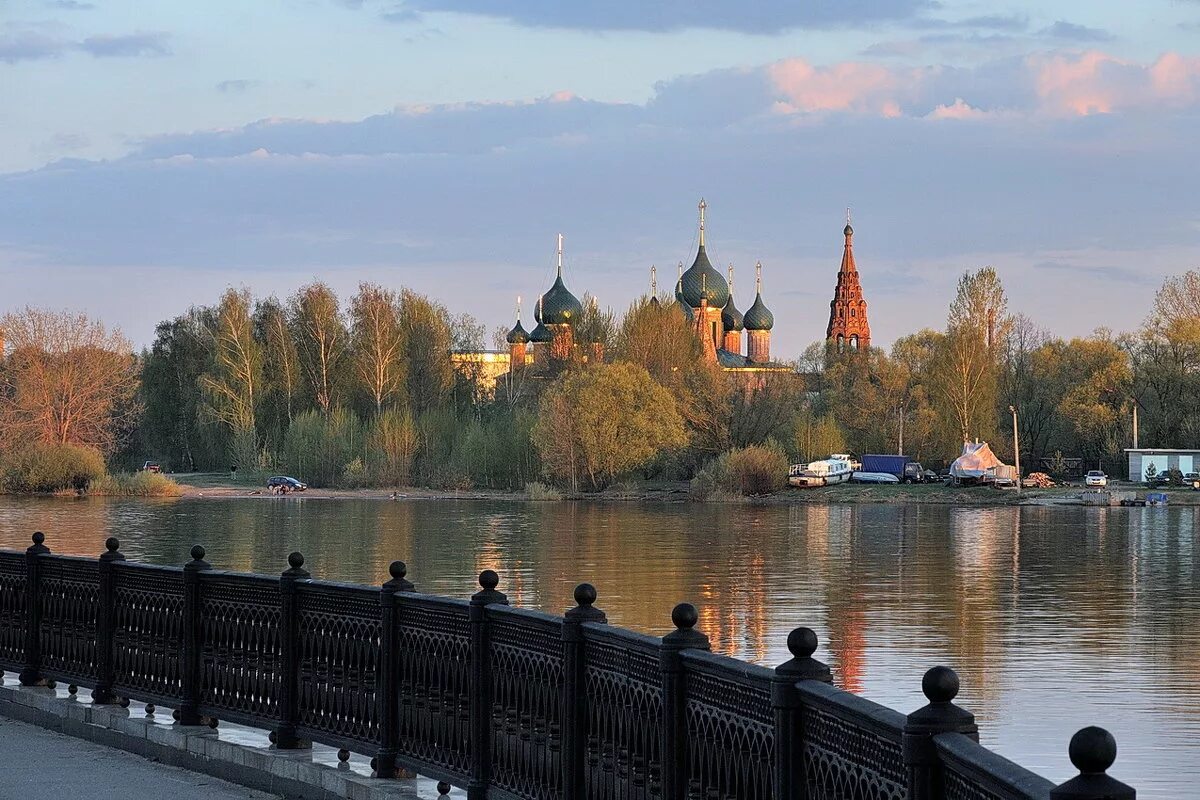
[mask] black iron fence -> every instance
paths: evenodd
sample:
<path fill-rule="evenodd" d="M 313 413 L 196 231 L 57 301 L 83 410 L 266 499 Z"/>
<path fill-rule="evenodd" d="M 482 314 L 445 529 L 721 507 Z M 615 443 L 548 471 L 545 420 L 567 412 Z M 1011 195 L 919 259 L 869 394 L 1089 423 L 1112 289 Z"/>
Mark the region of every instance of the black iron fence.
<path fill-rule="evenodd" d="M 672 613 L 673 630 L 661 639 L 608 626 L 589 583 L 575 589 L 576 606 L 560 617 L 509 607 L 495 571 L 480 574 L 480 589 L 468 602 L 418 593 L 398 560 L 390 566 L 391 579 L 378 588 L 312 580 L 297 552 L 279 578 L 212 570 L 198 545 L 182 569 L 126 563 L 114 538 L 98 560 L 52 555 L 39 532 L 27 552 L 0 551 L 0 668 L 19 671 L 24 686 L 60 681 L 91 687 L 94 703 L 127 703 L 129 698 L 173 707 L 180 725 L 217 724 L 217 718 L 269 729 L 276 748 L 300 748 L 313 741 L 372 756 L 376 775 L 388 779 L 404 768 L 467 790 L 468 797 L 531 800 L 928 800 L 1065 800 L 1069 798 L 1134 798 L 1134 791 L 1104 773 L 1117 755 L 1111 734 L 1089 727 L 1074 736 L 1068 754 L 1082 774 L 1059 787 L 979 745 L 974 716 L 954 703 L 959 678 L 945 666 L 930 669 L 921 686 L 930 703 L 908 716 L 831 686 L 829 668 L 812 657 L 818 642 L 812 630 L 798 627 L 787 638 L 792 658 L 773 670 L 713 654 L 692 606 L 681 603 Z"/>

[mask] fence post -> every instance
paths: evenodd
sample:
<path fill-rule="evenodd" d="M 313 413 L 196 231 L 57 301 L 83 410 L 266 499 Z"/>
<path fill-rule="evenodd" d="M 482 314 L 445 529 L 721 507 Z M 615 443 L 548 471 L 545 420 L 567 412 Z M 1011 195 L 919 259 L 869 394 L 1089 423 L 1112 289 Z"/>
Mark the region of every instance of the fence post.
<path fill-rule="evenodd" d="M 303 569 L 304 557 L 299 551 L 288 555 L 289 568 L 281 574 L 279 586 L 281 609 L 279 628 L 280 638 L 280 684 L 278 710 L 280 721 L 274 732 L 274 746 L 279 749 L 298 749 L 308 747 L 309 743 L 299 739 L 296 730 L 296 722 L 298 714 L 298 680 L 300 653 L 299 646 L 299 616 L 297 582 L 310 578 L 310 573 Z"/>
<path fill-rule="evenodd" d="M 389 567 L 390 580 L 382 584 L 380 591 L 381 621 L 380 654 L 378 665 L 378 679 L 377 711 L 380 722 L 380 746 L 373 761 L 376 778 L 393 778 L 397 776 L 396 760 L 398 753 L 398 667 L 397 638 L 398 613 L 396 592 L 415 592 L 415 585 L 406 579 L 407 570 L 404 561 L 393 561 Z"/>
<path fill-rule="evenodd" d="M 598 596 L 596 590 L 590 583 L 581 583 L 574 590 L 575 607 L 565 612 L 562 629 L 563 647 L 563 746 L 562 750 L 563 778 L 563 800 L 584 800 L 586 793 L 584 779 L 584 761 L 589 725 L 589 714 L 585 681 L 586 660 L 582 625 L 586 622 L 607 623 L 607 618 L 603 611 L 593 606 Z"/>
<path fill-rule="evenodd" d="M 774 796 L 776 800 L 796 800 L 807 796 L 807 784 L 804 770 L 801 709 L 802 704 L 797 683 L 806 680 L 832 683 L 829 666 L 811 657 L 817 648 L 818 642 L 815 632 L 805 626 L 791 630 L 787 638 L 787 646 L 792 658 L 776 667 L 772 678 L 771 695 L 775 721 L 776 758 L 774 780 Z"/>
<path fill-rule="evenodd" d="M 485 800 L 490 782 L 491 736 L 493 723 L 490 633 L 486 606 L 490 604 L 507 604 L 507 597 L 495 588 L 499 582 L 499 575 L 494 571 L 489 569 L 481 572 L 478 580 L 481 590 L 471 597 L 469 608 L 469 622 L 471 634 L 471 684 L 469 716 L 471 735 L 471 772 L 467 789 L 468 800 Z"/>
<path fill-rule="evenodd" d="M 184 565 L 182 573 L 184 592 L 183 598 L 182 653 L 181 675 L 182 679 L 182 701 L 179 709 L 178 720 L 181 725 L 201 725 L 199 710 L 201 691 L 201 664 L 202 638 L 200 580 L 199 573 L 210 569 L 211 565 L 204 560 L 206 553 L 204 548 L 197 544 L 192 547 L 190 553 L 192 560 Z"/>
<path fill-rule="evenodd" d="M 32 544 L 26 551 L 26 619 L 24 665 L 19 675 L 19 683 L 24 686 L 44 685 L 45 682 L 41 675 L 40 620 L 41 616 L 40 591 L 40 567 L 39 556 L 50 553 L 50 549 L 43 544 L 45 537 L 41 531 L 32 534 Z"/>
<path fill-rule="evenodd" d="M 662 793 L 664 800 L 685 800 L 687 793 L 687 775 L 688 771 L 686 721 L 686 676 L 680 653 L 686 649 L 710 650 L 710 644 L 707 636 L 694 628 L 698 621 L 698 613 L 695 607 L 687 602 L 674 606 L 671 617 L 676 629 L 663 637 L 660 649 L 660 662 L 663 694 Z"/>
<path fill-rule="evenodd" d="M 98 566 L 97 617 L 97 649 L 96 653 L 98 678 L 96 687 L 92 691 L 93 705 L 110 704 L 118 702 L 113 690 L 115 679 L 113 664 L 115 612 L 115 576 L 114 563 L 125 559 L 119 551 L 120 541 L 114 537 L 108 537 L 105 543 L 106 551 L 100 556 Z"/>
<path fill-rule="evenodd" d="M 903 732 L 903 753 L 908 779 L 908 800 L 934 800 L 943 796 L 943 772 L 933 736 L 941 733 L 958 732 L 978 742 L 978 728 L 971 713 L 957 706 L 952 702 L 959 692 L 960 683 L 955 670 L 939 665 L 927 671 L 922 679 L 922 691 L 930 702 L 925 706 L 908 715 Z"/>
<path fill-rule="evenodd" d="M 1136 800 L 1135 789 L 1107 775 L 1106 771 L 1114 763 L 1117 753 L 1116 740 L 1108 731 L 1099 727 L 1091 726 L 1078 730 L 1069 743 L 1069 756 L 1073 765 L 1080 770 L 1081 774 L 1052 789 L 1050 793 L 1050 800 Z"/>

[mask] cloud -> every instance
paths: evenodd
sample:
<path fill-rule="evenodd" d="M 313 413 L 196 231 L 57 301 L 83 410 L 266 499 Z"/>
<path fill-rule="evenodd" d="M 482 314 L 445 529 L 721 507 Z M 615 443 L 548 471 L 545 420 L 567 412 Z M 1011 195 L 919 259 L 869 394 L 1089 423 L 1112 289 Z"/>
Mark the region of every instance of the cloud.
<path fill-rule="evenodd" d="M 26 25 L 6 23 L 0 29 L 0 62 L 11 64 L 19 62 L 60 57 L 67 48 L 67 44 L 51 30 L 51 26 L 39 25 Z"/>
<path fill-rule="evenodd" d="M 161 32 L 137 32 L 132 34 L 114 35 L 97 35 L 86 38 L 79 45 L 81 49 L 98 58 L 109 57 L 161 56 L 170 54 L 168 43 L 171 35 Z"/>
<path fill-rule="evenodd" d="M 259 85 L 259 81 L 247 79 L 233 79 L 222 81 L 216 84 L 215 88 L 218 92 L 225 93 L 242 93 L 249 89 Z"/>
<path fill-rule="evenodd" d="M 1152 64 L 1146 65 L 1128 61 L 1095 50 L 1073 54 L 1043 54 L 1030 57 L 1027 63 L 1034 76 L 1036 90 L 1043 108 L 1052 112 L 1084 115 L 1119 112 L 1162 104 L 1175 107 L 1193 106 L 1200 97 L 1200 57 L 1187 57 L 1174 53 L 1166 53 Z"/>
<path fill-rule="evenodd" d="M 1101 29 L 1093 28 L 1060 20 L 1042 30 L 1042 35 L 1049 38 L 1065 40 L 1082 43 L 1095 43 L 1112 41 L 1115 37 L 1110 33 Z"/>
<path fill-rule="evenodd" d="M 1066 332 L 1094 327 L 1084 303 L 1054 309 L 1055 298 L 1078 296 L 1102 303 L 1106 281 L 1121 280 L 1120 299 L 1101 309 L 1113 327 L 1136 326 L 1163 275 L 1197 259 L 1193 195 L 1200 169 L 1192 155 L 1197 135 L 1194 58 L 1168 55 L 1148 64 L 1049 52 L 1032 58 L 1004 58 L 973 68 L 894 69 L 856 62 L 823 66 L 789 59 L 763 68 L 723 70 L 662 82 L 646 104 L 598 102 L 567 93 L 513 102 L 407 106 L 358 120 L 269 119 L 239 128 L 154 137 L 126 157 L 102 162 L 66 161 L 35 171 L 0 176 L 0 296 L 15 304 L 43 297 L 92 309 L 147 342 L 157 320 L 214 297 L 228 279 L 282 295 L 316 275 L 348 291 L 368 276 L 410 286 L 498 325 L 498 298 L 543 289 L 553 275 L 553 233 L 568 232 L 568 285 L 619 309 L 644 288 L 646 269 L 690 258 L 696 199 L 708 197 L 710 249 L 718 263 L 734 262 L 742 275 L 761 258 L 780 353 L 793 354 L 821 334 L 839 254 L 844 207 L 854 205 L 858 262 L 880 342 L 942 316 L 963 267 L 993 262 L 1005 277 L 1013 307 L 1045 314 Z M 1116 87 L 1110 115 L 1076 114 L 1069 100 L 1095 82 Z M 128 303 L 128 285 L 162 287 L 152 303 Z M 1135 264 L 1143 282 L 1130 284 L 1114 264 Z M 754 296 L 743 277 L 738 298 L 743 309 Z"/>
<path fill-rule="evenodd" d="M 607 0 L 603 2 L 561 2 L 557 0 L 511 0 L 502 4 L 486 0 L 407 0 L 400 6 L 390 6 L 387 13 L 407 15 L 436 12 L 462 13 L 503 19 L 521 26 L 601 31 L 633 31 L 664 32 L 691 29 L 715 29 L 757 34 L 776 34 L 789 29 L 841 27 L 910 18 L 925 10 L 938 7 L 933 0 L 758 0 L 750 3 L 731 3 L 724 0 L 692 0 L 685 2 L 654 0 Z"/>
<path fill-rule="evenodd" d="M 79 0 L 52 0 L 45 5 L 59 10 L 76 11 L 92 10 L 97 7 L 92 3 L 84 2 L 79 2 Z"/>

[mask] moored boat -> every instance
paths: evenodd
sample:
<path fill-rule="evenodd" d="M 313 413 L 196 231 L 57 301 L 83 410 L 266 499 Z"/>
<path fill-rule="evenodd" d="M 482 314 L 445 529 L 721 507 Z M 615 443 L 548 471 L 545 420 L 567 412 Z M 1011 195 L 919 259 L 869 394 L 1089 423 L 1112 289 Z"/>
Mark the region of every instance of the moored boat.
<path fill-rule="evenodd" d="M 896 475 L 890 473 L 880 472 L 870 472 L 854 471 L 851 478 L 852 481 L 858 483 L 883 484 L 898 484 L 900 481 Z"/>
<path fill-rule="evenodd" d="M 804 464 L 795 464 L 790 468 L 788 481 L 791 486 L 800 487 L 813 487 L 834 485 L 848 481 L 853 473 L 853 467 L 849 456 L 835 454 L 828 459 L 820 460 Z"/>

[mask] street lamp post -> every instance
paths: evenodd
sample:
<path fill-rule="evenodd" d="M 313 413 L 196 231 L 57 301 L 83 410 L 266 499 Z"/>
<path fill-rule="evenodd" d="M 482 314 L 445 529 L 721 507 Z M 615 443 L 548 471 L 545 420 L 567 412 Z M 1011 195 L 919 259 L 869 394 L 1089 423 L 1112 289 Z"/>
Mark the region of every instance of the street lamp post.
<path fill-rule="evenodd" d="M 1012 414 L 1013 422 L 1013 430 L 1014 452 L 1015 466 L 1017 474 L 1017 479 L 1016 483 L 1018 496 L 1021 492 L 1021 474 L 1019 450 L 1017 415 L 1016 407 L 1010 404 L 1009 409 Z"/>

